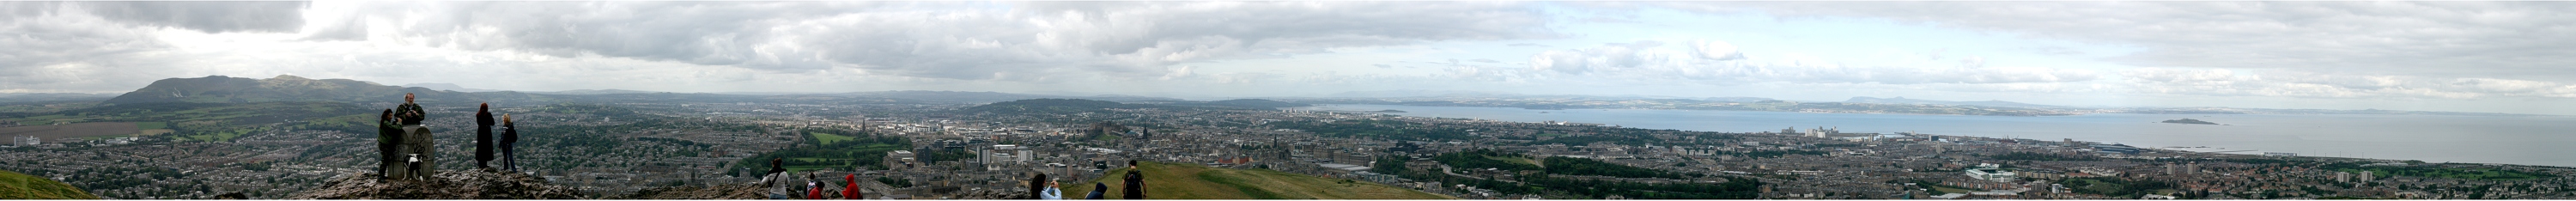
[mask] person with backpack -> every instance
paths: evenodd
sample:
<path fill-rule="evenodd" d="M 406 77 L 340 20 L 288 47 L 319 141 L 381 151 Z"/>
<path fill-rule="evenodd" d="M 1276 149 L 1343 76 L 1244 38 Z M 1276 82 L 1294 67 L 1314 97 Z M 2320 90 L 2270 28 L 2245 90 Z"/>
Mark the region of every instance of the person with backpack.
<path fill-rule="evenodd" d="M 1125 174 L 1123 180 L 1125 188 L 1122 189 L 1123 193 L 1122 199 L 1145 199 L 1147 193 L 1141 168 L 1138 167 L 1138 161 L 1134 160 L 1130 160 L 1128 164 L 1130 171 Z"/>

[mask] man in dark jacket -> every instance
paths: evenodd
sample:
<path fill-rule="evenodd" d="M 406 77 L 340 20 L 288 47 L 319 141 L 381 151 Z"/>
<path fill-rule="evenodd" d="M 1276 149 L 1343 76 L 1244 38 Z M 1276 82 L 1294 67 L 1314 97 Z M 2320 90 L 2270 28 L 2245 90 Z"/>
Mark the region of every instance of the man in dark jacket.
<path fill-rule="evenodd" d="M 475 143 L 475 157 L 477 168 L 490 168 L 487 163 L 494 159 L 494 153 L 492 127 L 496 121 L 489 111 L 488 103 L 484 103 L 480 107 L 475 115 L 477 128 Z"/>
<path fill-rule="evenodd" d="M 387 109 L 382 111 L 377 122 L 379 142 L 378 147 L 380 151 L 379 165 L 377 173 L 380 179 L 389 178 L 389 170 L 395 164 L 397 164 L 398 156 L 396 148 L 399 143 L 399 122 L 393 119 L 393 110 Z"/>
<path fill-rule="evenodd" d="M 416 104 L 415 99 L 413 94 L 407 93 L 405 96 L 405 103 L 398 106 L 395 110 L 396 114 L 396 118 L 400 119 L 400 125 L 420 125 L 421 121 L 425 119 L 425 111 L 422 106 Z"/>
<path fill-rule="evenodd" d="M 516 131 L 514 122 L 511 120 L 510 116 L 506 114 L 502 116 L 502 131 L 498 146 L 500 150 L 501 156 L 505 169 L 516 171 L 514 151 L 514 145 L 517 141 L 519 135 Z"/>
<path fill-rule="evenodd" d="M 1143 171 L 1138 167 L 1136 159 L 1128 162 L 1130 171 L 1125 174 L 1123 180 L 1125 189 L 1120 189 L 1124 192 L 1122 199 L 1145 199 L 1146 193 L 1143 177 L 1141 173 Z"/>

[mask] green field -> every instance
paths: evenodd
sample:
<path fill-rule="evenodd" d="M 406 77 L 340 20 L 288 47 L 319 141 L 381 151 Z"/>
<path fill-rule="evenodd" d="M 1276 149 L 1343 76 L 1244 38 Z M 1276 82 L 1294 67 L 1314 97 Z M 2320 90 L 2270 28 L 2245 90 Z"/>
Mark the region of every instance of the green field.
<path fill-rule="evenodd" d="M 847 140 L 855 139 L 855 137 L 839 135 L 830 134 L 817 132 L 808 132 L 817 140 L 822 144 L 829 144 L 835 142 Z"/>
<path fill-rule="evenodd" d="M 101 198 L 64 183 L 40 177 L 8 171 L 0 171 L 0 199 L 101 199 Z"/>
<path fill-rule="evenodd" d="M 1521 164 L 1534 166 L 1541 167 L 1545 167 L 1545 165 L 1537 160 L 1529 158 L 1523 157 L 1493 156 L 1485 156 L 1486 158 L 1491 159 L 1517 164 Z"/>
<path fill-rule="evenodd" d="M 1191 164 L 1173 164 L 1146 162 L 1139 165 L 1145 172 L 1148 198 L 1155 199 L 1459 199 L 1454 197 L 1416 191 L 1409 189 L 1362 181 L 1327 178 L 1259 169 L 1241 170 L 1209 167 Z M 1106 171 L 1108 176 L 1077 182 L 1062 183 L 1064 195 L 1070 199 L 1078 199 L 1089 192 L 1094 181 L 1112 186 L 1107 199 L 1121 199 L 1115 189 L 1123 186 L 1117 177 L 1123 176 L 1129 169 L 1122 168 Z"/>

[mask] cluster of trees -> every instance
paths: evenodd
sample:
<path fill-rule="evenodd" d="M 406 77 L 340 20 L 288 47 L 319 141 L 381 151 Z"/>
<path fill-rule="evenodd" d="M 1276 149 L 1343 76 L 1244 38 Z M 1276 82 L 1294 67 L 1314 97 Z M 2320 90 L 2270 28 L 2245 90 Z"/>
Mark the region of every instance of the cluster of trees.
<path fill-rule="evenodd" d="M 1572 175 L 1590 175 L 1635 178 L 1653 178 L 1692 179 L 1690 175 L 1680 174 L 1662 170 L 1642 168 L 1619 164 L 1609 163 L 1592 159 L 1564 157 L 1546 157 L 1544 161 L 1546 172 L 1551 174 Z"/>
<path fill-rule="evenodd" d="M 1726 178 L 1727 182 L 1719 183 L 1676 183 L 1658 184 L 1562 178 L 1535 175 L 1522 177 L 1522 181 L 1531 184 L 1535 187 L 1545 187 L 1549 190 L 1557 190 L 1572 194 L 1598 198 L 1616 195 L 1635 199 L 1759 199 L 1759 186 L 1764 184 L 1752 178 Z"/>
<path fill-rule="evenodd" d="M 2475 180 L 2514 180 L 2558 177 L 2557 175 L 2541 172 L 2525 171 L 2502 168 L 2486 168 L 2446 167 L 2442 165 L 2373 166 L 2364 166 L 2365 162 L 2346 162 L 2322 165 L 2317 168 L 2322 169 L 2349 172 L 2370 171 L 2377 175 L 2445 178 Z"/>
<path fill-rule="evenodd" d="M 738 167 L 755 167 L 752 171 L 765 171 L 770 159 L 782 159 L 783 166 L 831 166 L 876 169 L 889 169 L 889 164 L 885 164 L 882 160 L 889 151 L 910 149 L 913 145 L 907 137 L 880 135 L 853 130 L 839 129 L 802 129 L 796 131 L 805 143 L 797 146 L 748 157 L 736 162 Z M 819 135 L 846 136 L 850 139 L 835 140 L 827 143 L 820 139 Z M 823 159 L 821 160 L 798 160 L 805 159 Z"/>
<path fill-rule="evenodd" d="M 2104 195 L 2114 197 L 2134 197 L 2146 194 L 2159 189 L 2167 189 L 2177 187 L 2172 182 L 2149 180 L 2126 180 L 2115 178 L 2089 177 L 2080 177 L 2076 178 L 2067 178 L 2056 183 L 2069 187 L 2072 192 L 2079 193 Z"/>
<path fill-rule="evenodd" d="M 915 185 L 911 181 L 907 179 L 888 177 L 879 177 L 875 179 L 880 183 L 888 185 L 894 188 L 905 188 L 910 187 Z"/>

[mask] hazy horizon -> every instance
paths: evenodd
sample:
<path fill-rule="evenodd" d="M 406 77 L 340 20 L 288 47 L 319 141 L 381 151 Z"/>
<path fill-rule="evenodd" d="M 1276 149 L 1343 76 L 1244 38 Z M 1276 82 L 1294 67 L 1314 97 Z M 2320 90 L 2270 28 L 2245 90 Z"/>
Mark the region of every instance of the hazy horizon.
<path fill-rule="evenodd" d="M 1309 97 L 1356 91 L 1470 91 L 1540 95 L 1749 97 L 1835 102 L 1857 96 L 1963 101 L 1995 100 L 2069 106 L 2412 110 L 2576 115 L 2576 107 L 2552 107 L 2576 95 L 2575 52 L 2558 48 L 2576 44 L 2576 15 L 2576 3 L 2558 2 L 6 2 L 4 31 L 17 35 L 0 43 L 0 93 L 124 93 L 160 79 L 223 76 L 261 78 L 288 75 L 318 79 L 352 79 L 391 85 L 450 83 L 463 88 L 526 91 L 609 89 L 674 92 L 830 93 L 901 90 L 983 91 L 1056 95 L 1111 94 L 1199 99 L 1241 97 Z"/>

